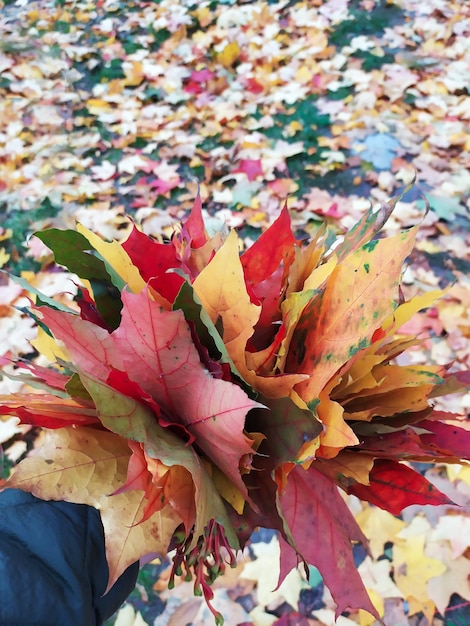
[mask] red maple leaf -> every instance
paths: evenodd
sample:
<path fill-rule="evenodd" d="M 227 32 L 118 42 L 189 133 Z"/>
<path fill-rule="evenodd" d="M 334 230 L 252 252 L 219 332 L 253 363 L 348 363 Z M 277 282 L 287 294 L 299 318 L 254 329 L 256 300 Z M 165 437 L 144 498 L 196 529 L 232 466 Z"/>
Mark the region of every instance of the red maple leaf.
<path fill-rule="evenodd" d="M 367 541 L 334 483 L 312 466 L 307 470 L 296 466 L 289 474 L 285 491 L 280 497 L 280 505 L 282 513 L 292 534 L 298 554 L 281 538 L 281 580 L 297 563 L 299 557 L 319 569 L 337 605 L 336 617 L 349 608 L 363 608 L 378 618 L 378 615 L 369 597 L 355 566 L 352 550 L 352 542 L 359 542 L 366 546 Z"/>

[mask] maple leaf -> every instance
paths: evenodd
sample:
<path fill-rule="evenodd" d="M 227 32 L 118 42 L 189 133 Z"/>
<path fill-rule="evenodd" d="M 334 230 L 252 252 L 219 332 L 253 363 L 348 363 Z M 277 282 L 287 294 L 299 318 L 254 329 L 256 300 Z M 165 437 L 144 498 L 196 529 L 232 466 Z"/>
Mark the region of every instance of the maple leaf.
<path fill-rule="evenodd" d="M 431 366 L 421 368 L 391 365 L 377 365 L 371 368 L 371 375 L 379 382 L 376 388 L 363 389 L 355 396 L 344 399 L 343 404 L 349 420 L 369 420 L 375 416 L 383 417 L 396 415 L 403 413 L 419 412 L 428 408 L 430 396 L 436 386 L 444 381 L 441 377 L 442 369 L 437 367 L 433 370 Z"/>
<path fill-rule="evenodd" d="M 328 459 L 336 456 L 340 450 L 348 446 L 355 446 L 359 444 L 359 440 L 350 424 L 346 422 L 343 406 L 329 397 L 330 389 L 336 382 L 334 379 L 333 382 L 320 392 L 318 405 L 314 407 L 317 415 L 320 420 L 324 425 L 325 429 L 320 435 L 321 446 L 318 450 L 318 455 Z M 299 460 L 303 460 L 302 450 L 299 455 Z"/>
<path fill-rule="evenodd" d="M 470 432 L 464 428 L 460 427 L 458 423 L 449 423 L 432 419 L 432 413 L 429 419 L 418 422 L 415 426 L 418 428 L 422 428 L 426 430 L 420 436 L 420 440 L 423 446 L 430 450 L 438 453 L 442 457 L 447 457 L 447 462 L 458 462 L 458 459 L 467 458 L 470 442 Z"/>
<path fill-rule="evenodd" d="M 365 535 L 369 538 L 369 546 L 372 556 L 377 559 L 384 554 L 385 546 L 388 541 L 392 541 L 395 537 L 406 525 L 404 521 L 393 515 L 383 509 L 372 506 L 366 506 L 356 517 L 356 521 L 363 531 Z"/>
<path fill-rule="evenodd" d="M 429 524 L 423 518 L 415 517 L 409 527 L 401 531 L 395 539 L 393 551 L 394 580 L 398 588 L 402 591 L 409 602 L 409 612 L 412 614 L 422 611 L 430 620 L 434 614 L 435 610 L 434 603 L 429 599 L 428 582 L 433 578 L 442 574 L 446 571 L 446 565 L 435 558 L 429 557 L 425 551 L 425 531 L 429 528 Z"/>
<path fill-rule="evenodd" d="M 297 466 L 290 472 L 285 491 L 280 494 L 279 502 L 282 515 L 295 541 L 295 549 L 299 557 L 319 569 L 337 605 L 336 618 L 347 608 L 362 608 L 379 617 L 355 568 L 352 550 L 352 542 L 359 542 L 366 546 L 367 541 L 333 482 L 311 466 L 309 471 Z M 281 581 L 287 572 L 297 565 L 295 550 L 281 538 Z"/>
<path fill-rule="evenodd" d="M 235 63 L 238 58 L 240 54 L 240 49 L 238 44 L 236 41 L 232 41 L 225 46 L 221 52 L 217 55 L 217 59 L 224 67 L 229 68 Z"/>
<path fill-rule="evenodd" d="M 202 211 L 202 203 L 200 193 L 198 192 L 190 213 L 188 217 L 183 224 L 180 237 L 176 238 L 180 241 L 185 239 L 192 248 L 200 248 L 207 242 L 208 238 L 205 227 Z"/>
<path fill-rule="evenodd" d="M 18 394 L 11 396 L 0 395 L 0 408 L 3 414 L 18 416 L 22 422 L 34 426 L 40 426 L 53 429 L 74 425 L 88 425 L 96 423 L 97 418 L 95 408 L 86 406 L 72 399 L 60 398 L 55 395 L 41 393 L 43 394 Z"/>
<path fill-rule="evenodd" d="M 371 453 L 377 458 L 390 458 L 407 460 L 419 460 L 430 463 L 438 457 L 442 462 L 457 463 L 467 456 L 470 433 L 456 421 L 451 421 L 452 415 L 436 415 L 430 409 L 426 419 L 415 420 L 410 416 L 406 416 L 410 423 L 410 428 L 401 428 L 392 432 L 385 430 L 378 438 L 365 430 L 361 429 L 361 440 L 360 448 Z"/>
<path fill-rule="evenodd" d="M 427 594 L 442 615 L 445 614 L 452 594 L 458 594 L 470 602 L 469 567 L 469 560 L 463 555 L 458 555 L 453 554 L 449 544 L 435 541 L 436 533 L 431 532 L 431 541 L 426 541 L 426 557 L 434 560 L 434 570 L 435 576 L 429 578 L 429 571 L 426 567 L 426 561 L 416 564 L 427 578 Z M 442 516 L 438 522 L 438 529 L 444 529 L 448 524 L 451 535 L 449 538 L 451 542 L 460 541 L 467 547 L 468 541 L 468 517 L 452 515 L 454 516 Z M 446 570 L 438 575 L 436 572 L 438 563 L 446 565 Z M 465 625 L 466 616 L 460 625 Z M 467 602 L 462 605 L 468 606 Z"/>
<path fill-rule="evenodd" d="M 89 280 L 95 294 L 94 299 L 97 309 L 106 324 L 111 328 L 118 326 L 121 304 L 118 290 L 123 288 L 125 283 L 119 274 L 102 259 L 88 239 L 80 232 L 69 230 L 49 229 L 35 233 L 35 235 L 54 252 L 55 261 L 65 266 L 72 272 L 76 273 L 80 278 Z M 107 245 L 95 235 L 96 239 Z M 95 254 L 90 253 L 94 250 Z"/>
<path fill-rule="evenodd" d="M 420 474 L 407 466 L 392 460 L 378 459 L 374 464 L 369 476 L 369 485 L 356 484 L 348 487 L 347 491 L 362 499 L 370 502 L 398 516 L 404 508 L 412 504 L 452 504 L 452 500 L 442 493 Z"/>
<path fill-rule="evenodd" d="M 192 333 L 194 341 L 199 352 L 201 360 L 212 373 L 215 366 L 220 365 L 222 373 L 221 377 L 227 378 L 223 372 L 225 363 L 232 373 L 239 378 L 241 377 L 229 355 L 221 337 L 215 325 L 207 314 L 192 287 L 188 282 L 184 282 L 173 304 L 173 310 L 182 310 L 186 320 L 195 332 Z M 209 359 L 205 358 L 208 354 Z"/>
<path fill-rule="evenodd" d="M 129 461 L 128 474 L 126 483 L 113 493 L 117 494 L 130 490 L 144 490 L 147 501 L 142 520 L 146 520 L 155 512 L 159 511 L 168 504 L 180 518 L 188 533 L 196 522 L 196 513 L 194 499 L 194 484 L 190 473 L 183 467 L 176 465 L 172 467 L 168 467 L 158 459 L 154 459 L 146 454 L 145 447 L 130 441 L 129 446 L 132 451 L 132 455 Z"/>
<path fill-rule="evenodd" d="M 145 288 L 145 283 L 140 276 L 137 268 L 132 263 L 123 246 L 116 241 L 106 242 L 94 233 L 80 224 L 77 224 L 77 231 L 88 239 L 93 249 L 97 251 L 106 264 L 107 268 L 111 268 L 111 274 L 117 274 L 131 291 L 138 292 Z"/>
<path fill-rule="evenodd" d="M 384 204 L 377 210 L 371 209 L 363 215 L 357 223 L 346 233 L 342 242 L 338 247 L 337 253 L 339 260 L 343 260 L 350 254 L 372 239 L 381 229 L 391 214 L 398 199 L 398 197 Z"/>
<path fill-rule="evenodd" d="M 318 457 L 318 466 L 323 474 L 329 477 L 345 490 L 351 482 L 367 485 L 370 483 L 370 474 L 374 464 L 374 457 L 366 453 L 362 454 L 358 454 L 354 449 L 351 448 L 342 450 L 332 458 L 325 459 Z"/>
<path fill-rule="evenodd" d="M 322 430 L 322 423 L 315 418 L 311 411 L 299 407 L 289 398 L 280 398 L 275 400 L 263 397 L 263 404 L 271 410 L 256 410 L 248 417 L 248 422 L 253 424 L 253 429 L 259 429 L 265 437 L 259 449 L 260 454 L 265 454 L 278 465 L 288 462 L 295 462 L 299 455 L 299 451 L 307 440 L 312 440 L 319 435 Z"/>
<path fill-rule="evenodd" d="M 287 272 L 295 254 L 295 247 L 297 242 L 292 233 L 290 216 L 286 203 L 277 218 L 269 228 L 261 234 L 251 247 L 244 251 L 240 258 L 246 281 L 253 285 L 267 279 L 283 263 L 285 273 Z"/>
<path fill-rule="evenodd" d="M 122 246 L 134 264 L 138 269 L 142 278 L 164 298 L 172 304 L 184 280 L 183 277 L 175 273 L 169 273 L 168 270 L 177 268 L 181 268 L 181 262 L 174 247 L 170 245 L 161 244 L 152 240 L 134 226 L 127 239 L 123 242 Z"/>
<path fill-rule="evenodd" d="M 397 460 L 415 460 L 430 461 L 436 457 L 437 449 L 425 445 L 418 430 L 413 427 L 416 425 L 391 432 L 387 432 L 386 426 L 384 432 L 380 431 L 380 426 L 375 426 L 377 431 L 374 434 L 366 432 L 361 428 L 356 428 L 361 437 L 360 449 L 372 454 L 377 458 L 393 458 Z M 379 432 L 381 437 L 376 437 Z"/>
<path fill-rule="evenodd" d="M 295 329 L 286 363 L 286 371 L 310 373 L 308 380 L 297 385 L 296 390 L 307 403 L 315 398 L 334 373 L 361 349 L 367 347 L 371 342 L 373 333 L 393 311 L 403 261 L 410 255 L 417 229 L 411 230 L 389 238 L 369 242 L 348 256 L 335 267 L 320 295 L 312 299 L 304 309 Z"/>
<path fill-rule="evenodd" d="M 280 397 L 289 396 L 292 386 L 297 382 L 307 377 L 301 374 L 286 375 L 267 377 L 259 376 L 247 366 L 246 355 L 247 343 L 253 333 L 260 314 L 260 307 L 252 303 L 246 287 L 243 270 L 238 252 L 238 242 L 235 232 L 232 232 L 208 265 L 199 275 L 193 283 L 194 289 L 203 306 L 213 323 L 216 323 L 220 315 L 223 327 L 223 340 L 227 350 L 236 368 L 244 380 L 267 397 Z"/>
<path fill-rule="evenodd" d="M 239 469 L 241 459 L 252 454 L 251 440 L 243 432 L 246 413 L 260 404 L 249 399 L 243 390 L 227 381 L 214 379 L 202 365 L 192 340 L 190 330 L 181 311 L 165 311 L 149 297 L 145 290 L 138 294 L 122 293 L 123 308 L 120 326 L 111 333 L 88 322 L 75 315 L 58 315 L 51 309 L 39 307 L 43 321 L 70 352 L 75 366 L 99 380 L 107 381 L 112 370 L 129 372 L 129 377 L 155 400 L 168 421 L 184 425 L 205 453 L 230 479 L 244 495 L 248 497 Z"/>
<path fill-rule="evenodd" d="M 129 489 L 144 489 L 148 502 L 143 513 L 143 519 L 148 519 L 153 513 L 167 506 L 171 507 L 182 521 L 186 523 L 188 533 L 194 527 L 195 542 L 202 533 L 207 523 L 213 518 L 225 523 L 226 531 L 231 531 L 221 499 L 196 452 L 170 430 L 159 426 L 152 411 L 144 405 L 86 374 L 80 373 L 81 380 L 95 402 L 100 420 L 105 427 L 117 434 L 140 443 L 139 447 L 131 445 L 133 455 L 128 469 L 127 482 L 118 490 L 123 492 Z M 171 491 L 166 487 L 166 497 L 158 487 L 162 472 L 171 475 L 165 477 L 175 481 L 180 487 Z M 149 489 L 142 472 L 144 464 L 152 477 L 153 489 Z M 191 485 L 188 481 L 185 472 L 191 476 Z M 157 500 L 155 491 L 160 492 Z"/>
<path fill-rule="evenodd" d="M 141 524 L 145 501 L 142 491 L 130 491 L 117 495 L 112 495 L 113 491 L 125 481 L 130 452 L 126 439 L 106 431 L 84 427 L 79 429 L 69 428 L 47 431 L 42 447 L 17 466 L 8 486 L 26 490 L 45 500 L 63 500 L 90 505 L 99 508 L 104 529 L 106 550 L 109 572 L 108 590 L 127 567 L 147 553 L 165 555 L 174 531 L 181 521 L 174 515 L 171 508 L 167 507 Z"/>
<path fill-rule="evenodd" d="M 283 297 L 283 292 L 287 286 L 287 278 L 290 267 L 295 257 L 295 253 L 298 243 L 292 234 L 290 216 L 285 204 L 279 216 L 273 223 L 255 242 L 251 247 L 244 251 L 240 258 L 248 291 L 253 301 L 261 306 L 260 316 L 256 324 L 251 342 L 252 346 L 259 350 L 260 346 L 264 347 L 276 332 L 275 322 L 281 319 L 280 305 Z M 256 365 L 253 369 L 257 369 Z"/>
<path fill-rule="evenodd" d="M 223 239 L 219 232 L 209 239 L 206 229 L 202 213 L 202 204 L 199 191 L 188 217 L 181 226 L 181 231 L 173 236 L 171 243 L 174 247 L 178 256 L 181 260 L 181 267 L 188 277 L 193 281 L 210 261 L 214 255 L 215 251 L 219 249 L 223 243 Z"/>

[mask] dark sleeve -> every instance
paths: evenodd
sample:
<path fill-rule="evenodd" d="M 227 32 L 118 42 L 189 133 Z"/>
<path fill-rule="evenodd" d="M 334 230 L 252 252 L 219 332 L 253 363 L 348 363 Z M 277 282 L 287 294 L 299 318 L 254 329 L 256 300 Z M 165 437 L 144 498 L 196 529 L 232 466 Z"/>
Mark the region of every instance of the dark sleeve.
<path fill-rule="evenodd" d="M 39 500 L 30 494 L 16 489 L 7 489 L 0 493 L 0 625 L 8 626 L 97 626 L 116 611 L 134 587 L 138 571 L 138 563 L 130 566 L 108 593 L 103 596 L 108 581 L 108 568 L 105 556 L 104 535 L 99 513 L 91 507 L 71 503 Z"/>

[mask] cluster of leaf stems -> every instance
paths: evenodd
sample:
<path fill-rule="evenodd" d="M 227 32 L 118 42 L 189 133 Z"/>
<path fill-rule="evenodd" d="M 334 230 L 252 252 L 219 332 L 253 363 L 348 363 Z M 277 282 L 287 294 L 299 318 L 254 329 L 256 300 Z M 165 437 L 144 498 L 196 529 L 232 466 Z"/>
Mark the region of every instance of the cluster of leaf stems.
<path fill-rule="evenodd" d="M 224 574 L 227 563 L 233 568 L 237 565 L 236 556 L 225 535 L 223 527 L 215 520 L 211 520 L 207 525 L 203 535 L 199 536 L 195 545 L 193 531 L 187 535 L 183 528 L 177 530 L 173 537 L 173 547 L 175 551 L 168 588 L 173 590 L 175 576 L 183 576 L 186 581 L 194 580 L 194 595 L 203 596 L 215 619 L 216 626 L 222 626 L 224 622 L 223 616 L 210 604 L 214 597 L 214 593 L 211 586 L 216 579 Z"/>

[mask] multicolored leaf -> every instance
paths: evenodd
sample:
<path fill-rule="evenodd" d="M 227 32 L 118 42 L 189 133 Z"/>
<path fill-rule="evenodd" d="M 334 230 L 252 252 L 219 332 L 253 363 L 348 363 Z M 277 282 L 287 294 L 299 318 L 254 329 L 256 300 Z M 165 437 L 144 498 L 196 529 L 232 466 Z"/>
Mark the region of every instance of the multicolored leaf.
<path fill-rule="evenodd" d="M 55 311 L 39 307 L 44 322 L 68 349 L 76 367 L 97 379 L 107 381 L 112 370 L 128 372 L 130 378 L 149 394 L 160 407 L 166 421 L 184 425 L 208 457 L 224 471 L 241 492 L 247 496 L 246 488 L 240 476 L 239 463 L 244 456 L 253 454 L 250 440 L 243 432 L 247 411 L 261 405 L 249 399 L 243 390 L 229 382 L 214 379 L 201 363 L 188 326 L 181 311 L 166 311 L 153 301 L 145 290 L 138 294 L 122 292 L 123 306 L 121 324 L 112 334 L 74 315 L 57 315 Z"/>
<path fill-rule="evenodd" d="M 413 246 L 416 229 L 385 239 L 372 241 L 350 255 L 334 269 L 328 280 L 324 290 L 307 304 L 295 329 L 286 363 L 286 371 L 308 373 L 310 379 L 297 385 L 296 390 L 307 403 L 315 399 L 333 374 L 360 350 L 370 345 L 374 332 L 394 310 L 403 262 L 409 255 Z"/>
<path fill-rule="evenodd" d="M 172 512 L 171 508 L 167 507 L 144 522 L 140 524 L 145 506 L 144 494 L 140 491 L 131 491 L 116 495 L 111 495 L 116 486 L 125 482 L 130 452 L 126 439 L 107 431 L 83 427 L 79 428 L 63 428 L 47 432 L 42 447 L 18 466 L 9 482 L 9 486 L 29 491 L 37 497 L 47 500 L 63 500 L 90 505 L 99 508 L 104 528 L 106 549 L 109 571 L 108 590 L 126 568 L 145 554 L 165 554 L 170 540 L 180 521 Z"/>
<path fill-rule="evenodd" d="M 158 511 L 167 506 L 173 509 L 179 520 L 187 524 L 187 533 L 194 526 L 195 541 L 202 534 L 207 523 L 212 519 L 217 519 L 222 523 L 227 521 L 225 511 L 221 499 L 196 452 L 169 429 L 159 426 L 155 415 L 148 407 L 83 373 L 80 373 L 81 380 L 95 402 L 100 420 L 105 427 L 123 437 L 141 443 L 144 456 L 158 461 L 171 471 L 175 479 L 179 473 L 180 490 L 173 492 L 172 496 L 164 500 L 164 507 L 161 506 L 162 502 L 150 502 L 152 506 L 146 506 L 143 512 L 143 518 L 148 519 L 152 513 Z M 127 477 L 126 485 L 131 486 L 135 477 L 135 468 L 131 467 Z M 160 478 L 154 473 L 158 469 L 157 465 L 146 462 L 147 468 L 154 478 Z M 193 487 L 188 482 L 185 476 L 181 479 L 181 472 L 178 468 L 183 469 L 190 475 Z M 133 447 L 134 458 L 137 453 L 137 448 Z M 230 526 L 226 525 L 229 533 Z"/>
<path fill-rule="evenodd" d="M 246 362 L 247 342 L 252 336 L 260 314 L 260 307 L 252 303 L 248 294 L 238 250 L 238 242 L 236 234 L 233 230 L 222 247 L 193 283 L 194 289 L 204 308 L 214 324 L 220 317 L 223 328 L 223 340 L 227 350 L 235 366 L 245 381 L 258 391 L 267 397 L 287 397 L 295 383 L 307 378 L 301 374 L 274 376 L 257 376 L 255 372 L 249 369 Z"/>

